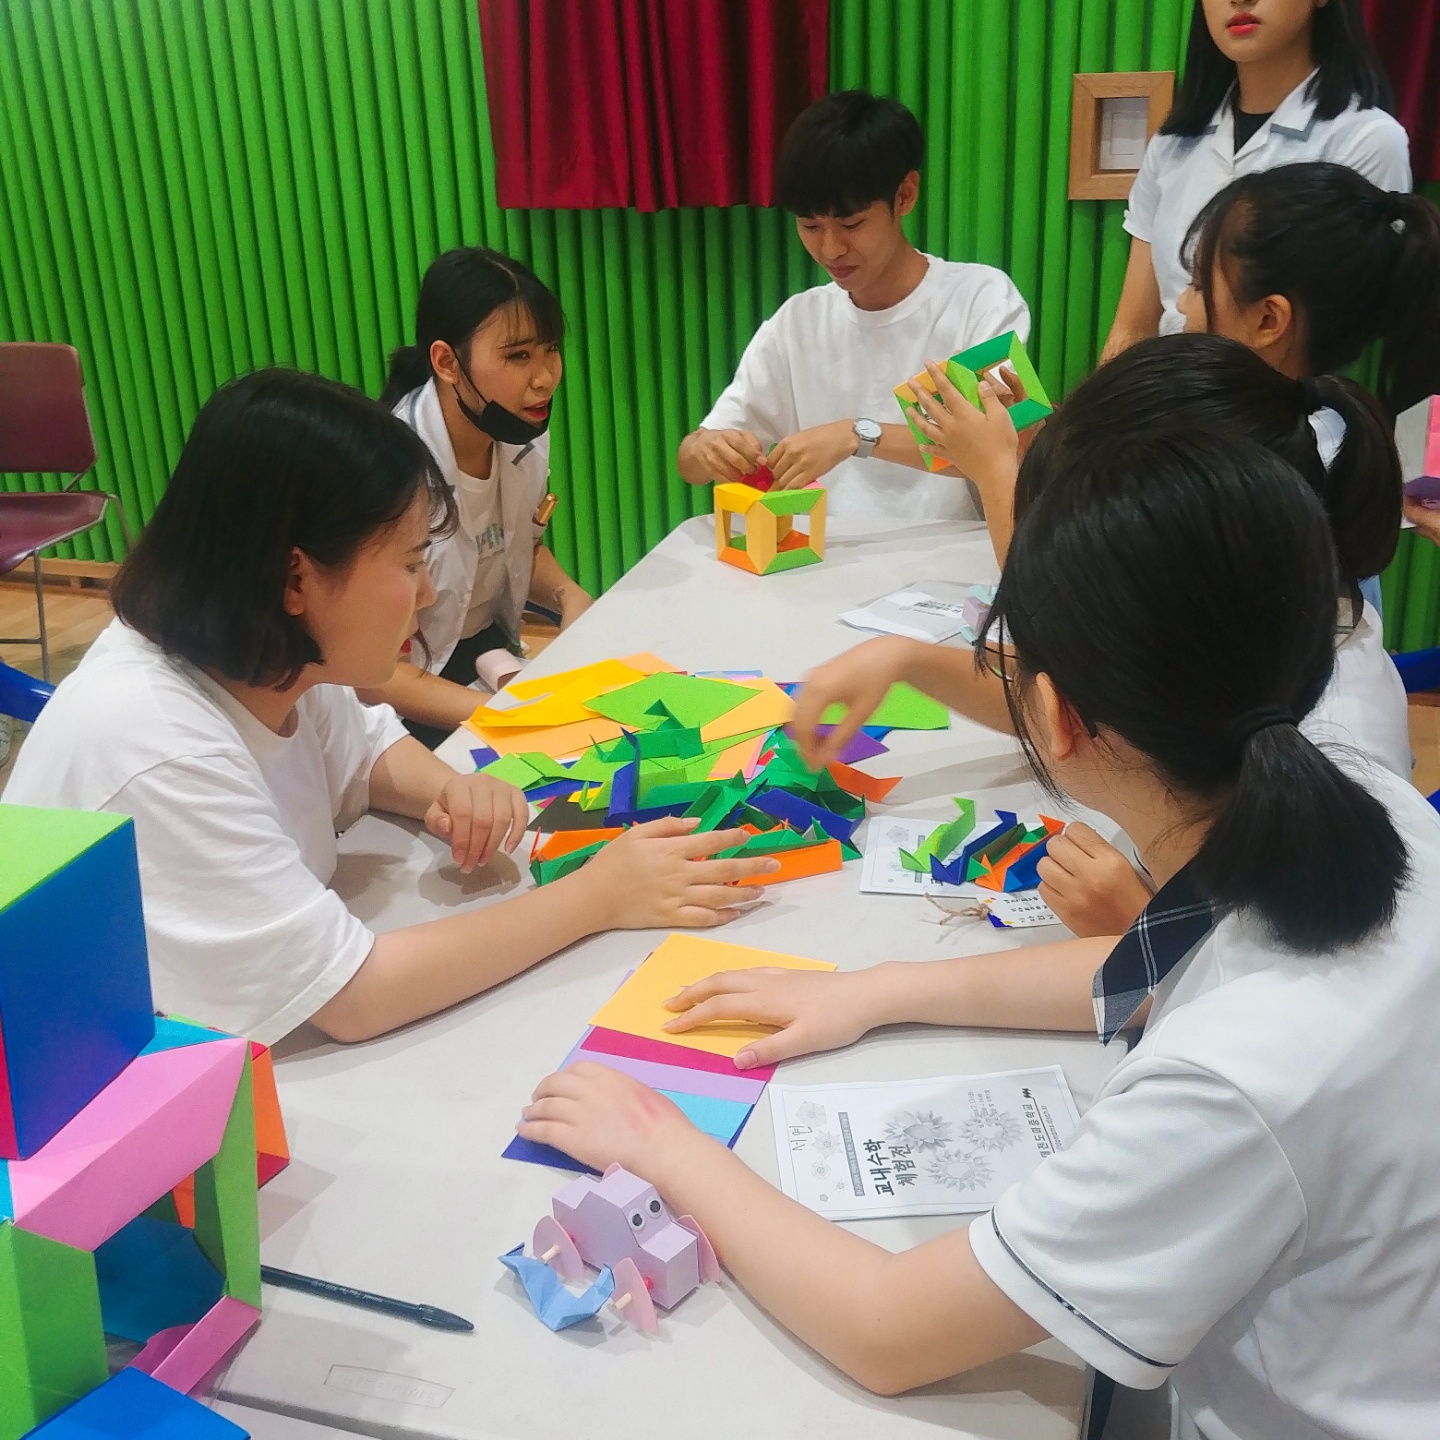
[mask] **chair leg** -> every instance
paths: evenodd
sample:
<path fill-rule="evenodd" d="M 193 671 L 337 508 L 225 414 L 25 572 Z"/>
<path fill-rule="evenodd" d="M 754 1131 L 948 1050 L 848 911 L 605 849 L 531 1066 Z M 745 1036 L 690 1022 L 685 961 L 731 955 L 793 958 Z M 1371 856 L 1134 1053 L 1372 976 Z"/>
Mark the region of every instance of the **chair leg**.
<path fill-rule="evenodd" d="M 41 557 L 38 549 L 33 556 L 35 588 L 39 628 L 39 638 L 42 662 L 42 678 L 46 683 L 50 683 L 50 670 L 48 648 L 48 639 L 45 613 Z"/>

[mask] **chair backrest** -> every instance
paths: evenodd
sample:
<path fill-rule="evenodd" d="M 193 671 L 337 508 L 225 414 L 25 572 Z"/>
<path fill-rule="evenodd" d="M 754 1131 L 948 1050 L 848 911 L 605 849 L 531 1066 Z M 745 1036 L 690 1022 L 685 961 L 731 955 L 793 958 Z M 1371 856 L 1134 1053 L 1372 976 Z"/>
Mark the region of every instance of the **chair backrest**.
<path fill-rule="evenodd" d="M 0 473 L 32 472 L 81 474 L 89 470 L 96 460 L 95 442 L 86 404 L 79 354 L 74 347 L 62 343 L 0 342 Z"/>
<path fill-rule="evenodd" d="M 1392 657 L 1401 677 L 1407 695 L 1440 688 L 1440 647 L 1428 649 L 1397 654 Z"/>

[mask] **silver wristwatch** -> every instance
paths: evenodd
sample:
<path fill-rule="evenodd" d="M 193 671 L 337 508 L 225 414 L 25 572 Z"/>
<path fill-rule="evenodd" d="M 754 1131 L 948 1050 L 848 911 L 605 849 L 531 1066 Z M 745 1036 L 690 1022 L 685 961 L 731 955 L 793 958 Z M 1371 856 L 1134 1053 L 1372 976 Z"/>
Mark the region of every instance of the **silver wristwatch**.
<path fill-rule="evenodd" d="M 859 443 L 855 452 L 855 458 L 869 458 L 882 436 L 882 429 L 879 423 L 871 419 L 862 417 L 853 421 L 853 429 Z"/>

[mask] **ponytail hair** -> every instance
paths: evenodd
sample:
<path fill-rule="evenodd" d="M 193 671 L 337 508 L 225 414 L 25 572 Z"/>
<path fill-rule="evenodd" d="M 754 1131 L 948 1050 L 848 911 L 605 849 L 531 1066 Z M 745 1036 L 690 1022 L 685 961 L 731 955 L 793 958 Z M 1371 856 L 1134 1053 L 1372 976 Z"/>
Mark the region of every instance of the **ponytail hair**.
<path fill-rule="evenodd" d="M 1381 190 L 1351 168 L 1330 162 L 1306 162 L 1239 177 L 1214 196 L 1192 223 L 1182 252 L 1209 314 L 1215 275 L 1220 271 L 1239 305 L 1251 305 L 1270 295 L 1284 295 L 1297 317 L 1311 375 L 1340 370 L 1354 363 L 1372 340 L 1381 342 L 1379 396 L 1392 417 L 1440 388 L 1440 212 L 1423 196 Z"/>
<path fill-rule="evenodd" d="M 1394 114 L 1393 90 L 1364 26 L 1360 0 L 1330 0 L 1312 14 L 1310 48 L 1317 71 L 1307 86 L 1306 98 L 1312 100 L 1319 119 L 1333 119 L 1354 104 L 1358 109 L 1379 108 Z M 1171 109 L 1159 133 L 1195 137 L 1203 134 L 1238 78 L 1236 63 L 1221 52 L 1207 25 L 1204 4 L 1197 0 L 1193 9 L 1182 79 Z"/>
<path fill-rule="evenodd" d="M 1033 499 L 1019 520 L 979 652 L 1003 619 L 1007 700 L 1018 736 L 1037 775 L 1053 791 L 1027 722 L 1027 697 L 1037 675 L 1044 674 L 1092 737 L 1120 740 L 1146 758 L 1164 785 L 1210 812 L 1211 825 L 1192 864 L 1199 887 L 1221 912 L 1251 911 L 1285 947 L 1315 955 L 1356 943 L 1392 919 L 1408 872 L 1408 854 L 1384 807 L 1304 736 L 1297 724 L 1317 703 L 1333 669 L 1337 581 L 1329 522 L 1311 486 L 1277 455 L 1249 439 L 1217 429 L 1149 430 L 1118 440 L 1114 424 L 1085 444 L 1032 446 L 1025 468 L 1062 464 L 1064 472 L 1032 486 Z"/>
<path fill-rule="evenodd" d="M 1126 432 L 1183 427 L 1244 436 L 1264 446 L 1296 469 L 1320 498 L 1329 517 L 1342 582 L 1357 582 L 1384 570 L 1397 547 L 1402 510 L 1402 474 L 1390 423 L 1381 405 L 1357 383 L 1334 375 L 1297 381 L 1283 375 L 1242 344 L 1216 335 L 1186 333 L 1151 338 L 1128 348 L 1079 384 L 1038 435 L 1034 444 L 1055 452 L 1096 439 L 1123 414 Z M 1320 451 L 1310 415 L 1326 407 L 1337 411 L 1344 423 L 1344 440 L 1327 468 Z M 1064 468 L 1058 453 L 1022 470 L 1014 501 L 1017 519 L 1049 476 Z"/>
<path fill-rule="evenodd" d="M 439 339 L 462 357 L 474 333 L 496 313 L 509 308 L 513 324 L 540 344 L 558 344 L 564 336 L 565 320 L 559 301 L 526 264 L 493 250 L 481 247 L 459 247 L 443 253 L 433 261 L 422 280 L 417 305 L 414 345 L 398 347 L 391 353 L 387 378 L 379 402 L 391 409 L 407 394 L 427 382 L 433 375 L 429 349 Z"/>

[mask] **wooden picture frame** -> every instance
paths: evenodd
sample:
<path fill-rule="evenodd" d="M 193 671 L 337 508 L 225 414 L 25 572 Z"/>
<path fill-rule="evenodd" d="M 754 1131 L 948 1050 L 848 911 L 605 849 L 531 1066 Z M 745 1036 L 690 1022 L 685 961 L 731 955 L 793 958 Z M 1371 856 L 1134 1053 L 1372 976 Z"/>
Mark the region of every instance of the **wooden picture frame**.
<path fill-rule="evenodd" d="M 1140 101 L 1145 105 L 1145 143 L 1152 137 L 1172 106 L 1175 76 L 1173 71 L 1147 72 L 1076 73 L 1073 80 L 1071 145 L 1068 195 L 1071 200 L 1126 199 L 1139 166 L 1138 128 L 1134 123 Z M 1105 148 L 1135 160 L 1133 169 L 1102 164 Z M 1133 102 L 1126 106 L 1109 105 L 1112 123 L 1110 135 L 1106 133 L 1107 102 Z M 1129 135 L 1114 135 L 1128 120 Z"/>

